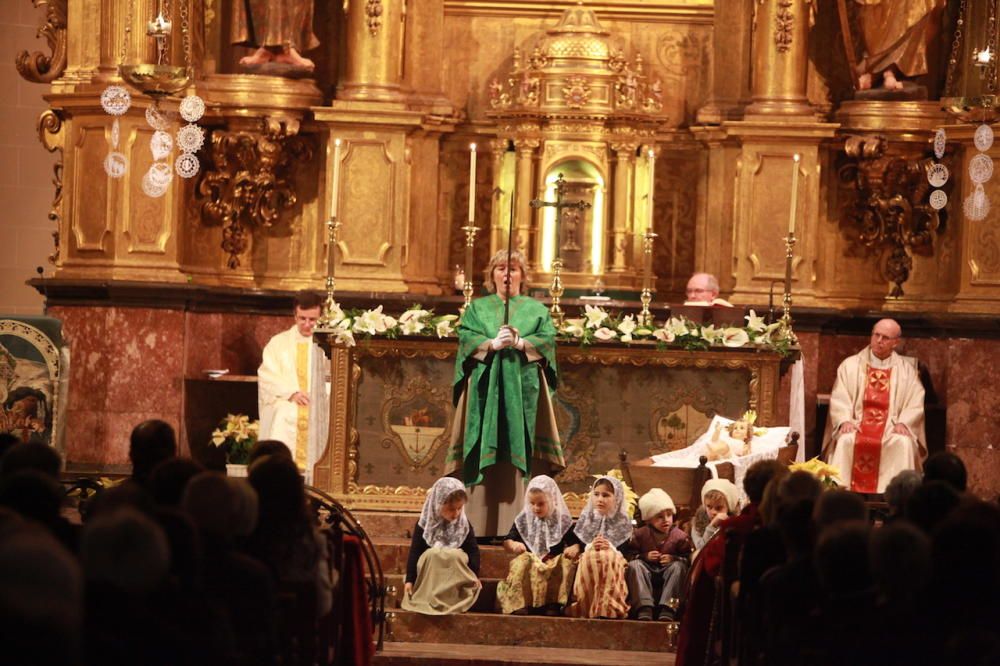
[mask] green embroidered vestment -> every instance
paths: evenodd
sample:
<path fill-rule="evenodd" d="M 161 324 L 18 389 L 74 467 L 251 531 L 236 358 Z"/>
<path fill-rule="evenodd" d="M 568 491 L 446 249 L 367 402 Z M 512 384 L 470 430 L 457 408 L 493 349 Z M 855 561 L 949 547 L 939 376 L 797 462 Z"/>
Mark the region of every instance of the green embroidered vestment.
<path fill-rule="evenodd" d="M 532 363 L 524 352 L 509 348 L 495 352 L 490 349 L 483 360 L 476 357 L 482 345 L 495 337 L 503 323 L 504 302 L 498 295 L 492 295 L 472 302 L 464 314 L 458 329 L 459 343 L 453 387 L 455 400 L 460 410 L 465 396 L 465 426 L 460 437 L 454 437 L 446 462 L 449 469 L 461 469 L 461 478 L 469 486 L 481 483 L 484 469 L 498 462 L 507 461 L 529 477 L 532 457 L 544 459 L 557 467 L 565 467 L 562 449 L 554 423 L 550 397 L 544 387 L 555 390 L 558 380 L 555 352 L 555 329 L 546 306 L 529 297 L 520 295 L 510 300 L 510 323 L 542 358 Z M 536 421 L 543 423 L 536 430 Z"/>

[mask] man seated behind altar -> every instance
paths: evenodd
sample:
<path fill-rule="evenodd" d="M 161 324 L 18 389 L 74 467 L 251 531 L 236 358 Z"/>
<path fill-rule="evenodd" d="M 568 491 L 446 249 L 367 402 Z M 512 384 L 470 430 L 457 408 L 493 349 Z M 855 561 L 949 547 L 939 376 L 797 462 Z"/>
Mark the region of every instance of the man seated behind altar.
<path fill-rule="evenodd" d="M 687 284 L 685 306 L 710 306 L 733 307 L 731 303 L 719 297 L 720 289 L 718 279 L 713 274 L 700 272 L 692 275 Z"/>
<path fill-rule="evenodd" d="M 263 359 L 258 371 L 258 403 L 260 419 L 260 440 L 272 439 L 283 442 L 291 449 L 296 463 L 305 473 L 307 483 L 311 481 L 312 469 L 326 445 L 328 428 L 328 384 L 329 364 L 323 351 L 313 340 L 312 334 L 321 313 L 322 299 L 317 293 L 302 290 L 295 297 L 293 326 L 271 338 L 263 350 Z"/>
<path fill-rule="evenodd" d="M 882 319 L 873 327 L 869 346 L 841 362 L 830 398 L 829 416 L 824 437 L 824 458 L 839 471 L 842 484 L 856 492 L 881 493 L 896 474 L 907 469 L 919 469 L 927 453 L 924 426 L 924 391 L 914 359 L 901 356 L 894 351 L 901 339 L 901 327 L 893 319 Z"/>

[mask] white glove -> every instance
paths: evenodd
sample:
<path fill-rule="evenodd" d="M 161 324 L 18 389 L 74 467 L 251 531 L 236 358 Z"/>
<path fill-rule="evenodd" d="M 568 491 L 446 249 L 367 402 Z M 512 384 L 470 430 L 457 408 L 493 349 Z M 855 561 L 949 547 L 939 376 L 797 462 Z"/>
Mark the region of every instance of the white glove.
<path fill-rule="evenodd" d="M 508 327 L 502 327 L 495 338 L 491 342 L 491 347 L 495 352 L 505 348 L 513 346 L 516 340 L 516 336 L 512 330 Z"/>

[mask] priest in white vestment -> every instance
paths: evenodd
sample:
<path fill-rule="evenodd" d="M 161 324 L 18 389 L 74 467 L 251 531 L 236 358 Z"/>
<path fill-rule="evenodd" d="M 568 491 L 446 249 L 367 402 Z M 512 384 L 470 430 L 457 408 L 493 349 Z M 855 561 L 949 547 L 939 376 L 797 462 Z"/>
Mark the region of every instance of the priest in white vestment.
<path fill-rule="evenodd" d="M 856 492 L 882 493 L 892 478 L 904 469 L 919 469 L 927 454 L 924 421 L 924 389 L 920 380 L 915 359 L 898 355 L 894 350 L 901 340 L 901 327 L 893 319 L 882 319 L 873 327 L 869 346 L 841 363 L 831 395 L 828 421 L 824 438 L 824 458 L 839 470 L 842 485 Z"/>
<path fill-rule="evenodd" d="M 289 447 L 298 466 L 303 472 L 307 483 L 311 483 L 313 467 L 326 448 L 329 418 L 328 382 L 329 364 L 324 352 L 313 340 L 312 333 L 320 316 L 322 299 L 314 292 L 301 292 L 296 295 L 294 313 L 295 323 L 291 328 L 276 335 L 268 342 L 263 351 L 263 359 L 258 371 L 258 403 L 260 419 L 260 439 L 280 440 Z"/>

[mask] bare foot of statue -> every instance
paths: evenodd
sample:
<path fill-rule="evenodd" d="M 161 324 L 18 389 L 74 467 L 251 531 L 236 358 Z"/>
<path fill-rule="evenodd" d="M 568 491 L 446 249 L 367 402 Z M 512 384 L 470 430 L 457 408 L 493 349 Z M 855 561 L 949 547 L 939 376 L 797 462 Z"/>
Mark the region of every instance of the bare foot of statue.
<path fill-rule="evenodd" d="M 303 69 L 311 70 L 315 69 L 315 63 L 310 59 L 304 57 L 293 47 L 288 47 L 287 51 L 275 56 L 275 62 L 286 64 Z"/>
<path fill-rule="evenodd" d="M 883 88 L 890 90 L 900 90 L 904 88 L 903 83 L 897 80 L 892 70 L 888 69 L 883 74 Z"/>
<path fill-rule="evenodd" d="M 860 76 L 858 82 L 858 90 L 866 90 L 871 89 L 872 85 L 872 75 L 869 73 L 865 73 Z"/>
<path fill-rule="evenodd" d="M 239 64 L 249 66 L 262 65 L 274 59 L 274 54 L 262 47 L 256 50 L 253 54 L 244 57 L 240 59 Z"/>

